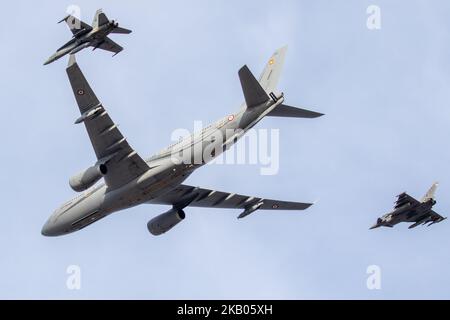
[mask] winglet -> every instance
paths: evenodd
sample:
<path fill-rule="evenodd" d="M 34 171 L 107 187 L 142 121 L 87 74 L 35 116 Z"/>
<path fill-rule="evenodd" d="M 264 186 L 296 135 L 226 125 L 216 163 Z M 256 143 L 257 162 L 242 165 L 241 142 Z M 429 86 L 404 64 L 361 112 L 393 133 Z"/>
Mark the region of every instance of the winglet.
<path fill-rule="evenodd" d="M 75 54 L 70 54 L 69 58 L 68 67 L 70 67 L 76 64 L 77 63 Z"/>

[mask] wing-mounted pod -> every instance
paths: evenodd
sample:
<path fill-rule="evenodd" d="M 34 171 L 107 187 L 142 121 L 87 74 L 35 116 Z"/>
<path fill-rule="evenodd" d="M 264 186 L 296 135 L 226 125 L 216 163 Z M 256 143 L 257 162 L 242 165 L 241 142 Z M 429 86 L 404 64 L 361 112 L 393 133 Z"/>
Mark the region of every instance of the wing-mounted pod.
<path fill-rule="evenodd" d="M 183 209 L 187 207 L 191 203 L 198 197 L 198 193 L 194 191 L 198 188 L 193 188 L 193 194 L 189 197 L 174 204 L 172 208 L 168 211 L 154 218 L 148 222 L 147 227 L 149 231 L 152 235 L 157 236 L 164 234 L 170 230 L 179 223 L 185 219 L 186 215 Z"/>
<path fill-rule="evenodd" d="M 84 191 L 88 189 L 101 179 L 105 175 L 106 175 L 108 170 L 106 164 L 99 164 L 82 171 L 74 176 L 70 178 L 69 183 L 70 187 L 76 192 L 80 192 Z"/>
<path fill-rule="evenodd" d="M 75 175 L 69 179 L 69 184 L 72 189 L 77 192 L 81 192 L 86 190 L 93 186 L 96 183 L 103 177 L 107 175 L 108 171 L 108 162 L 117 154 L 115 153 L 109 156 L 99 160 L 95 165 L 84 170 Z"/>
<path fill-rule="evenodd" d="M 152 235 L 157 236 L 161 235 L 165 233 L 171 229 L 180 222 L 185 219 L 185 212 L 181 209 L 173 207 L 173 208 L 166 212 L 154 218 L 148 222 L 147 227 L 149 231 Z"/>
<path fill-rule="evenodd" d="M 261 201 L 253 205 L 246 208 L 238 217 L 238 219 L 241 219 L 247 216 L 261 208 L 261 207 L 264 203 L 265 202 Z"/>

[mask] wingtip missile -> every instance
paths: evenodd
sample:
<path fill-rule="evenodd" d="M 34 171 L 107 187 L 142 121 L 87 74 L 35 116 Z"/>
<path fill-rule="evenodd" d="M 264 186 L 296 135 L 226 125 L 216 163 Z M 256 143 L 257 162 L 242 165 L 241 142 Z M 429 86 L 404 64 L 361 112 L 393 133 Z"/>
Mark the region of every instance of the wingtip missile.
<path fill-rule="evenodd" d="M 70 14 L 64 17 L 64 18 L 57 22 L 58 24 L 63 22 L 67 20 L 71 15 Z"/>

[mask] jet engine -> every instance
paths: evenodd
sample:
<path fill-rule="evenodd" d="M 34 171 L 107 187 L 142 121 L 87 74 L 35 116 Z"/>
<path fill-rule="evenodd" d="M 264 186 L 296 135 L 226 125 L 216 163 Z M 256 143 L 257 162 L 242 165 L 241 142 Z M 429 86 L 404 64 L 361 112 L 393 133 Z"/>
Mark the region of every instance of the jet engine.
<path fill-rule="evenodd" d="M 154 218 L 148 222 L 147 227 L 149 231 L 152 235 L 157 236 L 167 232 L 180 222 L 185 219 L 185 212 L 180 209 L 172 208 L 172 209 Z"/>
<path fill-rule="evenodd" d="M 87 169 L 70 178 L 69 183 L 71 187 L 74 191 L 79 192 L 86 190 L 92 186 L 104 176 L 108 172 L 106 164 L 98 164 Z"/>

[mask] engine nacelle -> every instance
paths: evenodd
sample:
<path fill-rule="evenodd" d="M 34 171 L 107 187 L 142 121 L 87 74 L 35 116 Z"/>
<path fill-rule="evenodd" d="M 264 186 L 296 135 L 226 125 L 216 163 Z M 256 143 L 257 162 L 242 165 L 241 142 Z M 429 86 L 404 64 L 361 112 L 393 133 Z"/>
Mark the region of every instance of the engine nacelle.
<path fill-rule="evenodd" d="M 172 209 L 154 218 L 148 222 L 147 227 L 151 234 L 157 236 L 167 232 L 180 222 L 185 219 L 185 213 L 183 210 L 179 209 L 172 208 Z"/>
<path fill-rule="evenodd" d="M 104 176 L 107 172 L 107 166 L 104 164 L 100 164 L 89 168 L 85 170 L 70 178 L 69 183 L 71 187 L 74 191 L 79 192 L 86 190 L 92 186 Z"/>

